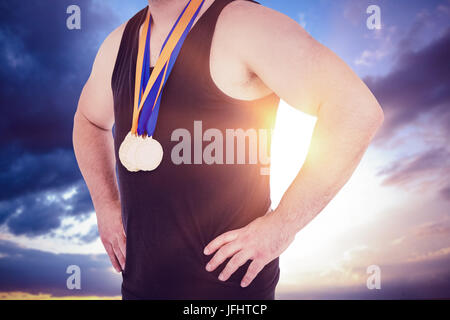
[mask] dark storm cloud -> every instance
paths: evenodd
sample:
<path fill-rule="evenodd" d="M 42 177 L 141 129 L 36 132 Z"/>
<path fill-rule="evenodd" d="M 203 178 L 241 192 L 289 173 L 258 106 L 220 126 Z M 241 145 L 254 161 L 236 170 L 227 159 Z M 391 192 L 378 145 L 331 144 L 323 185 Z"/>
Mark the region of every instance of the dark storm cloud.
<path fill-rule="evenodd" d="M 416 31 L 424 22 L 420 21 L 403 40 L 399 49 L 397 61 L 391 72 L 383 77 L 368 77 L 365 81 L 379 101 L 385 112 L 385 122 L 375 140 L 378 145 L 386 145 L 397 133 L 411 125 L 415 125 L 414 131 L 421 127 L 426 132 L 443 137 L 442 142 L 450 137 L 450 28 L 447 28 L 441 37 L 420 50 L 413 50 L 409 44 L 412 40 Z M 447 144 L 438 143 L 429 146 L 423 151 L 414 155 L 409 155 L 398 159 L 378 173 L 385 178 L 384 185 L 392 185 L 419 184 L 425 181 L 434 180 L 435 189 L 441 188 L 442 180 L 450 179 L 450 151 Z M 445 198 L 445 189 L 437 192 Z"/>
<path fill-rule="evenodd" d="M 57 189 L 72 184 L 82 178 L 79 172 L 73 152 L 70 150 L 56 150 L 52 152 L 39 154 L 28 153 L 23 150 L 15 150 L 11 147 L 0 151 L 2 170 L 0 173 L 0 201 L 11 199 L 25 195 L 29 193 L 50 189 Z"/>
<path fill-rule="evenodd" d="M 48 293 L 58 296 L 88 295 L 111 296 L 115 296 L 120 295 L 120 276 L 111 272 L 110 262 L 106 255 L 57 254 L 30 249 L 25 249 L 7 241 L 0 240 L 0 290 L 4 292 L 9 291 L 21 291 L 34 294 L 43 293 Z M 67 267 L 71 265 L 76 265 L 80 267 L 81 271 L 81 290 L 68 290 L 66 286 L 66 280 L 71 275 L 66 273 Z"/>
<path fill-rule="evenodd" d="M 87 78 L 96 52 L 103 38 L 119 24 L 117 18 L 108 8 L 107 4 L 99 1 L 35 1 L 3 1 L 0 8 L 0 37 L 2 41 L 0 56 L 2 63 L 0 70 L 0 80 L 2 87 L 0 94 L 0 104 L 5 115 L 0 122 L 0 145 L 17 143 L 31 151 L 46 151 L 53 148 L 71 148 L 71 138 L 72 120 L 81 88 Z M 80 5 L 82 17 L 82 30 L 68 30 L 66 26 L 66 8 L 72 4 Z"/>
<path fill-rule="evenodd" d="M 17 151 L 12 148 L 7 148 L 0 152 L 3 171 L 0 174 L 0 224 L 6 224 L 10 232 L 19 235 L 26 235 L 31 236 L 42 235 L 60 227 L 62 218 L 70 216 L 82 217 L 93 211 L 92 203 L 87 189 L 81 177 L 72 151 L 59 149 L 49 153 L 33 154 Z M 64 196 L 73 190 L 77 191 L 72 197 Z"/>
<path fill-rule="evenodd" d="M 89 195 L 78 170 L 72 148 L 71 136 L 74 114 L 81 89 L 89 74 L 91 65 L 99 46 L 108 33 L 120 24 L 118 18 L 111 10 L 107 2 L 83 0 L 77 1 L 51 1 L 32 0 L 28 1 L 0 1 L 0 59 L 2 63 L 0 70 L 0 104 L 3 115 L 0 119 L 0 224 L 6 224 L 11 232 L 30 236 L 44 234 L 60 226 L 62 218 L 68 216 L 81 216 L 93 210 Z M 66 26 L 67 6 L 77 4 L 81 9 L 81 30 L 68 30 Z M 75 187 L 78 191 L 72 198 L 64 199 L 63 193 Z"/>
<path fill-rule="evenodd" d="M 89 194 L 85 185 L 81 182 L 72 186 L 68 189 L 63 189 L 56 191 L 45 191 L 33 193 L 12 200 L 0 202 L 0 222 L 6 223 L 10 232 L 17 235 L 37 236 L 45 234 L 61 226 L 61 220 L 65 217 L 72 216 L 82 218 L 93 211 L 93 208 Z M 71 191 L 75 194 L 70 195 Z"/>
<path fill-rule="evenodd" d="M 450 29 L 447 29 L 443 36 L 419 51 L 409 51 L 401 53 L 395 66 L 389 74 L 383 77 L 367 77 L 365 81 L 379 101 L 386 113 L 385 122 L 377 138 L 379 143 L 387 140 L 407 125 L 412 123 L 422 116 L 431 115 L 435 119 L 429 123 L 435 129 L 448 129 L 450 122 Z"/>

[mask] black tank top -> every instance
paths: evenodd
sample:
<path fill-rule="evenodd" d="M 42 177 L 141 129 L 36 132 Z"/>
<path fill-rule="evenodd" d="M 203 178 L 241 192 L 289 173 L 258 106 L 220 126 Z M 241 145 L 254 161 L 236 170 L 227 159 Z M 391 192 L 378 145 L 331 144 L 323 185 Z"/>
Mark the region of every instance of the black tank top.
<path fill-rule="evenodd" d="M 134 83 L 139 31 L 147 12 L 147 7 L 135 15 L 125 27 L 112 78 L 112 87 L 114 99 L 115 125 L 114 135 L 118 177 L 124 227 L 127 237 L 127 257 L 123 275 L 122 294 L 124 299 L 273 299 L 279 276 L 278 258 L 265 267 L 249 287 L 241 288 L 240 283 L 249 265 L 250 261 L 236 271 L 228 281 L 222 282 L 217 278 L 226 262 L 211 274 L 204 268 L 212 256 L 204 256 L 203 249 L 210 241 L 224 232 L 243 227 L 255 219 L 265 214 L 270 207 L 269 175 L 261 175 L 262 164 L 206 164 L 204 160 L 199 164 L 194 164 L 194 148 L 199 148 L 199 143 L 194 147 L 194 121 L 201 121 L 202 133 L 213 127 L 223 133 L 225 147 L 226 129 L 265 129 L 270 131 L 274 124 L 279 98 L 273 94 L 260 99 L 249 101 L 235 99 L 222 92 L 214 83 L 210 74 L 210 50 L 216 23 L 222 9 L 233 0 L 216 0 L 198 20 L 188 35 L 163 92 L 160 110 L 154 138 L 160 142 L 164 151 L 164 157 L 159 167 L 155 171 L 131 173 L 122 166 L 118 157 L 118 150 L 131 125 L 134 93 Z M 172 151 L 179 141 L 172 141 L 172 133 L 178 129 L 184 129 L 191 134 L 191 150 L 192 164 L 175 164 L 171 158 Z M 203 142 L 201 147 L 205 148 L 210 142 Z"/>

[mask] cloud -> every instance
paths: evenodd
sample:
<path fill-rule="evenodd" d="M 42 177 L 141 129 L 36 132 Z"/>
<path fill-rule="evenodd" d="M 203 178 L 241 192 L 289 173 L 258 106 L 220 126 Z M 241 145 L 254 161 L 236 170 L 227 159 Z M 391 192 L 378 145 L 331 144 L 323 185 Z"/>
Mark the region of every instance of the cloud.
<path fill-rule="evenodd" d="M 355 65 L 371 66 L 375 63 L 376 63 L 388 55 L 388 52 L 383 50 L 372 50 L 374 51 L 368 50 L 364 50 L 359 58 L 355 60 Z"/>
<path fill-rule="evenodd" d="M 79 94 L 88 74 L 101 38 L 119 24 L 116 16 L 106 4 L 86 0 L 78 1 L 82 15 L 82 30 L 73 31 L 66 29 L 66 8 L 72 3 L 68 1 L 47 2 L 33 0 L 19 3 L 3 2 L 0 11 L 0 38 L 2 42 L 0 57 L 3 62 L 0 72 L 0 80 L 2 87 L 0 94 L 0 103 L 8 112 L 8 116 L 0 119 L 0 145 L 20 145 L 31 151 L 47 151 L 54 148 L 71 148 L 71 138 L 72 120 Z"/>
<path fill-rule="evenodd" d="M 0 93 L 0 104 L 5 114 L 0 120 L 0 151 L 2 170 L 0 174 L 0 200 L 16 198 L 32 192 L 54 189 L 72 184 L 81 177 L 78 171 L 72 149 L 71 139 L 73 116 L 82 86 L 87 77 L 97 49 L 102 38 L 118 24 L 117 18 L 109 6 L 96 1 L 81 0 L 77 3 L 82 9 L 82 30 L 71 31 L 66 28 L 65 19 L 67 18 L 66 9 L 72 3 L 68 1 L 47 2 L 31 0 L 24 3 L 2 2 L 0 6 L 0 37 L 2 44 L 0 48 L 0 59 L 5 62 L 0 69 L 0 82 L 2 86 Z"/>
<path fill-rule="evenodd" d="M 89 193 L 83 182 L 79 181 L 81 183 L 71 186 L 69 190 L 49 191 L 38 192 L 10 200 L 0 202 L 0 222 L 6 223 L 10 232 L 16 235 L 36 236 L 45 234 L 61 226 L 62 217 L 73 216 L 82 218 L 93 211 L 93 208 Z M 65 194 L 70 190 L 77 190 L 72 196 L 66 198 Z"/>
<path fill-rule="evenodd" d="M 365 285 L 353 286 L 334 286 L 303 290 L 278 291 L 276 294 L 276 299 L 291 300 L 412 300 L 435 299 L 448 299 L 450 294 L 449 289 L 448 278 L 450 274 L 445 276 L 433 278 L 431 280 L 411 281 L 401 281 L 389 282 L 385 284 L 382 279 L 381 290 L 369 290 Z"/>
<path fill-rule="evenodd" d="M 370 44 L 368 45 L 372 48 L 367 48 L 361 53 L 359 57 L 355 59 L 354 64 L 358 66 L 370 67 L 377 66 L 383 61 L 384 62 L 388 61 L 388 57 L 390 57 L 395 54 L 396 48 L 394 44 L 395 39 L 398 35 L 398 31 L 396 26 L 391 26 L 389 27 L 383 27 L 382 29 L 372 30 L 368 33 L 365 34 L 365 38 L 370 40 Z"/>
<path fill-rule="evenodd" d="M 419 254 L 414 256 L 409 259 L 409 261 L 413 262 L 422 261 L 433 260 L 438 259 L 442 257 L 446 257 L 450 256 L 450 247 L 446 247 L 438 250 L 431 251 L 424 253 Z"/>
<path fill-rule="evenodd" d="M 392 240 L 390 244 L 394 246 L 397 246 L 403 243 L 406 237 L 404 236 L 396 238 L 393 240 Z"/>
<path fill-rule="evenodd" d="M 381 77 L 367 77 L 365 81 L 381 104 L 386 114 L 385 123 L 377 138 L 379 140 L 387 140 L 400 130 L 411 124 L 420 117 L 424 115 L 432 115 L 435 120 L 432 124 L 434 129 L 446 127 L 450 124 L 450 108 L 450 68 L 448 62 L 450 58 L 450 27 L 443 36 L 419 51 L 409 51 L 401 54 L 394 68 L 388 75 Z"/>
<path fill-rule="evenodd" d="M 0 300 L 120 300 L 123 298 L 120 296 L 56 296 L 49 294 L 45 294 L 41 293 L 37 294 L 31 294 L 27 292 L 14 291 L 12 292 L 0 292 Z"/>
<path fill-rule="evenodd" d="M 302 13 L 298 13 L 298 16 L 297 14 L 299 24 L 304 28 L 308 27 L 307 26 L 306 16 L 305 14 L 301 12 Z"/>
<path fill-rule="evenodd" d="M 76 237 L 77 238 L 82 242 L 85 243 L 90 243 L 96 240 L 99 236 L 98 228 L 95 224 L 95 226 L 92 226 L 90 230 L 85 234 L 81 234 Z"/>
<path fill-rule="evenodd" d="M 35 154 L 26 152 L 12 148 L 7 148 L 0 151 L 2 166 L 2 172 L 0 172 L 0 201 L 21 197 L 34 192 L 41 192 L 44 190 L 57 190 L 72 184 L 80 180 L 81 175 L 78 169 L 73 151 L 59 149 L 46 153 Z"/>
<path fill-rule="evenodd" d="M 450 152 L 443 148 L 436 148 L 425 152 L 399 159 L 387 167 L 381 170 L 378 174 L 386 177 L 382 184 L 387 185 L 404 185 L 419 181 L 428 180 L 438 181 L 441 178 L 450 177 Z"/>
<path fill-rule="evenodd" d="M 446 199 L 450 201 L 450 185 L 447 186 L 441 190 L 441 195 Z"/>
<path fill-rule="evenodd" d="M 24 292 L 35 295 L 40 294 L 62 297 L 65 296 L 120 296 L 120 290 L 121 278 L 119 274 L 113 272 L 107 255 L 55 254 L 32 249 L 28 249 L 22 248 L 8 241 L 0 240 L 0 252 L 1 256 L 0 261 L 0 292 Z M 67 267 L 71 265 L 76 265 L 80 267 L 81 271 L 81 290 L 68 290 L 66 286 L 66 280 L 70 275 L 66 273 Z"/>
<path fill-rule="evenodd" d="M 77 167 L 73 151 L 60 149 L 48 153 L 36 154 L 26 152 L 12 148 L 7 148 L 0 151 L 4 168 L 0 175 L 0 225 L 6 224 L 10 232 L 16 235 L 36 236 L 45 234 L 60 227 L 62 219 L 69 216 L 83 218 L 94 210 L 87 188 Z M 88 240 L 84 235 L 80 241 Z"/>
<path fill-rule="evenodd" d="M 367 14 L 366 16 L 366 10 L 370 3 L 366 1 L 347 1 L 342 7 L 344 8 L 343 15 L 343 16 L 347 22 L 351 23 L 354 27 L 360 24 L 366 20 L 368 16 Z"/>
<path fill-rule="evenodd" d="M 339 273 L 336 272 L 329 274 L 329 284 L 322 280 L 321 285 L 305 288 L 303 284 L 302 289 L 296 288 L 280 288 L 276 294 L 276 299 L 447 299 L 450 295 L 450 274 L 448 266 L 450 266 L 450 257 L 448 248 L 432 253 L 424 259 L 411 259 L 408 261 L 392 264 L 380 264 L 381 276 L 381 290 L 369 290 L 365 284 L 369 276 L 367 269 L 368 263 L 364 266 L 350 265 Z M 335 276 L 346 277 L 337 285 Z M 317 274 L 310 274 L 309 279 L 314 282 L 320 279 L 315 280 Z"/>
<path fill-rule="evenodd" d="M 0 224 L 6 224 L 11 232 L 17 235 L 35 236 L 44 234 L 59 227 L 64 216 L 81 216 L 93 210 L 92 205 L 78 169 L 72 149 L 72 131 L 73 117 L 80 92 L 89 72 L 98 47 L 107 34 L 120 24 L 119 19 L 111 6 L 104 2 L 84 0 L 77 1 L 77 5 L 81 8 L 82 30 L 68 30 L 66 26 L 67 7 L 73 3 L 67 0 L 53 2 L 34 0 L 24 2 L 0 2 L 0 58 L 3 63 L 0 69 L 0 82 L 2 86 L 0 93 L 0 103 L 5 116 L 0 118 L 0 163 L 2 167 L 0 174 Z M 71 199 L 64 199 L 63 194 L 74 187 L 78 191 Z"/>
<path fill-rule="evenodd" d="M 419 236 L 417 237 L 439 236 L 449 236 L 450 234 L 450 219 L 445 219 L 447 220 L 441 220 L 436 222 L 430 223 L 425 224 L 418 227 L 414 230 L 414 235 Z"/>
<path fill-rule="evenodd" d="M 71 149 L 72 118 L 81 88 L 88 75 L 96 50 L 106 34 L 119 24 L 118 18 L 111 10 L 109 2 L 82 0 L 76 1 L 82 11 L 82 31 L 68 31 L 65 26 L 65 9 L 73 2 L 66 0 L 52 1 L 30 0 L 25 2 L 0 2 L 0 59 L 4 62 L 0 71 L 0 104 L 6 116 L 0 118 L 0 191 L 0 225 L 7 226 L 13 234 L 31 237 L 38 235 L 52 235 L 55 229 L 61 228 L 61 220 L 65 217 L 81 218 L 93 209 L 87 190 L 78 171 Z M 368 82 L 387 112 L 385 127 L 379 136 L 380 142 L 386 142 L 395 134 L 424 116 L 431 115 L 433 130 L 450 134 L 450 114 L 448 107 L 448 32 L 419 50 L 408 45 L 401 52 L 394 69 L 386 76 L 369 78 Z M 116 296 L 120 294 L 120 277 L 112 273 L 107 255 L 89 255 L 55 254 L 23 248 L 6 241 L 0 241 L 0 296 L 17 297 L 22 292 L 30 297 L 61 297 L 79 294 L 85 297 L 100 296 Z M 436 272 L 437 276 L 425 281 L 386 283 L 381 294 L 359 287 L 339 287 L 306 293 L 320 297 L 398 297 L 449 297 L 449 275 Z M 426 177 L 426 164 L 439 167 L 437 161 L 447 149 L 437 146 L 429 156 L 417 154 L 384 171 L 387 180 L 405 183 L 408 177 Z M 79 293 L 65 289 L 66 266 L 77 263 L 82 269 L 82 289 Z M 354 10 L 347 13 L 356 25 L 365 19 L 363 4 L 350 7 Z M 73 236 L 80 241 L 90 242 L 98 236 L 98 230 L 94 226 L 87 232 Z M 441 269 L 450 263 L 441 257 L 431 260 Z M 365 270 L 354 267 L 349 274 L 365 277 Z M 411 263 L 408 270 L 423 270 L 424 266 Z M 450 187 L 442 188 L 442 195 L 450 198 Z M 399 274 L 407 273 L 401 264 Z M 391 270 L 383 265 L 383 272 Z M 427 233 L 437 229 L 431 226 Z M 304 293 L 297 293 L 300 298 Z M 73 190 L 78 191 L 71 196 Z"/>
<path fill-rule="evenodd" d="M 416 49 L 409 45 L 412 31 L 401 41 L 401 45 L 397 53 L 397 59 L 391 71 L 386 76 L 372 77 L 367 77 L 365 81 L 379 101 L 385 113 L 385 122 L 375 139 L 375 144 L 391 151 L 393 147 L 399 150 L 403 149 L 403 154 L 399 152 L 395 161 L 379 171 L 379 175 L 385 178 L 382 184 L 403 187 L 422 187 L 438 194 L 448 200 L 445 186 L 450 178 L 450 149 L 447 143 L 450 132 L 450 68 L 448 62 L 450 58 L 450 28 L 447 28 L 441 35 L 420 49 Z M 423 14 L 423 18 L 416 21 L 411 30 L 415 30 L 429 20 L 429 15 Z M 411 148 L 415 149 L 415 154 L 410 153 Z"/>

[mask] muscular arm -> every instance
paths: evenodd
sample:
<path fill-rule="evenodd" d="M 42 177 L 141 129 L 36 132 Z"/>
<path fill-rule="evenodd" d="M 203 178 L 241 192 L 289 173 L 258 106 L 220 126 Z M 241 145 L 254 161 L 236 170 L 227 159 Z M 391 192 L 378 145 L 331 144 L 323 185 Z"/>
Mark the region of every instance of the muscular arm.
<path fill-rule="evenodd" d="M 292 106 L 304 112 L 317 116 L 317 120 L 308 156 L 298 175 L 284 195 L 277 209 L 272 213 L 253 222 L 244 228 L 226 233 L 213 240 L 206 248 L 205 254 L 216 253 L 206 269 L 213 270 L 228 257 L 233 256 L 222 273 L 222 280 L 226 280 L 240 266 L 248 260 L 253 260 L 242 282 L 242 286 L 247 286 L 267 263 L 280 255 L 294 239 L 296 233 L 311 221 L 329 202 L 346 183 L 357 166 L 376 131 L 383 121 L 383 113 L 377 101 L 366 86 L 341 59 L 313 39 L 293 20 L 273 10 L 245 2 L 236 2 L 224 11 L 223 24 L 228 19 L 234 23 L 229 23 L 236 48 L 240 48 L 240 58 L 250 72 L 254 73 L 268 88 Z"/>
<path fill-rule="evenodd" d="M 125 259 L 125 236 L 122 224 L 120 203 L 115 172 L 115 164 L 112 132 L 111 132 L 114 121 L 112 92 L 111 87 L 111 78 L 122 32 L 122 26 L 112 33 L 103 43 L 96 57 L 91 74 L 82 91 L 74 119 L 73 138 L 73 144 L 78 164 L 88 187 L 93 202 L 97 217 L 100 236 L 107 252 L 115 269 L 119 272 L 124 269 Z"/>
<path fill-rule="evenodd" d="M 344 62 L 328 49 L 313 39 L 294 21 L 279 13 L 263 7 L 251 10 L 254 23 L 246 27 L 251 34 L 249 39 L 254 39 L 242 58 L 249 68 L 275 93 L 293 107 L 318 117 L 308 155 L 306 161 L 299 174 L 284 196 L 276 213 L 282 224 L 292 226 L 297 231 L 301 229 L 326 206 L 351 176 L 379 126 L 382 124 L 383 114 L 380 106 L 368 88 Z"/>

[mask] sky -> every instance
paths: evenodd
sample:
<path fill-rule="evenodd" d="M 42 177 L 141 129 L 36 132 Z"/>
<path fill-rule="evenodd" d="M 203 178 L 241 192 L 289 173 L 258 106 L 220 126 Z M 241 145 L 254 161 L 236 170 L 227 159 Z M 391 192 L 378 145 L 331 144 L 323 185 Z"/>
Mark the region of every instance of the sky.
<path fill-rule="evenodd" d="M 295 241 L 281 257 L 281 276 L 277 291 L 278 299 L 387 299 L 450 298 L 450 99 L 450 0 L 422 0 L 370 1 L 330 0 L 260 0 L 262 4 L 286 14 L 303 26 L 313 37 L 339 55 L 365 82 L 380 102 L 385 113 L 385 122 L 349 182 L 315 220 L 298 234 Z M 121 277 L 113 270 L 99 240 L 94 209 L 74 157 L 71 139 L 73 117 L 79 96 L 99 46 L 108 33 L 146 5 L 146 0 L 77 0 L 32 0 L 20 2 L 10 0 L 0 2 L 0 56 L 2 63 L 0 70 L 0 104 L 3 115 L 0 120 L 0 299 L 95 298 L 119 298 Z M 316 118 L 300 113 L 281 101 L 278 113 L 272 152 L 271 185 L 273 205 L 277 204 L 284 191 L 303 164 Z M 81 30 L 67 30 L 67 7 L 73 3 L 81 8 Z M 66 267 L 77 264 L 81 269 L 81 290 L 68 290 Z M 381 30 L 368 30 L 366 8 L 377 4 L 381 10 Z M 375 264 L 381 271 L 381 289 L 369 290 L 366 284 L 368 277 L 367 268 Z"/>

